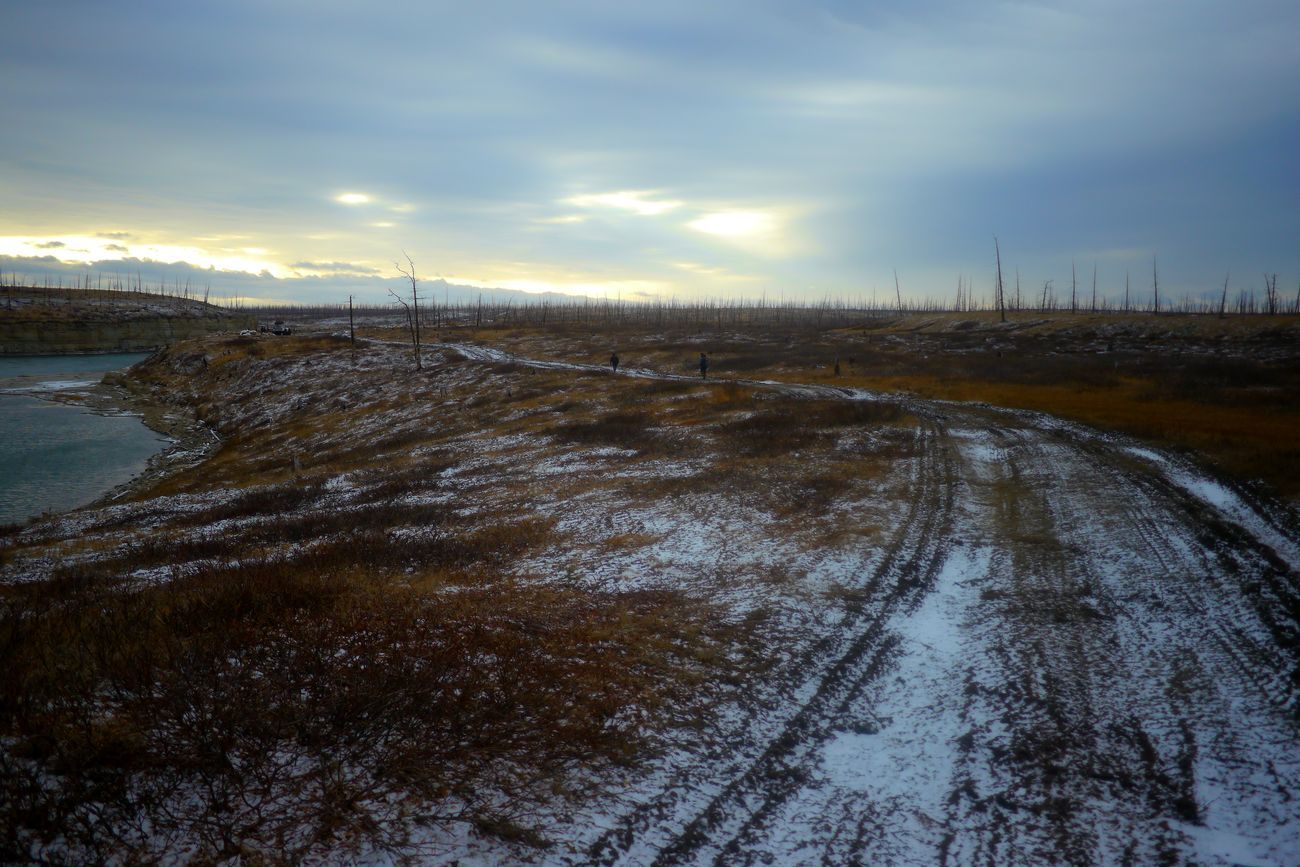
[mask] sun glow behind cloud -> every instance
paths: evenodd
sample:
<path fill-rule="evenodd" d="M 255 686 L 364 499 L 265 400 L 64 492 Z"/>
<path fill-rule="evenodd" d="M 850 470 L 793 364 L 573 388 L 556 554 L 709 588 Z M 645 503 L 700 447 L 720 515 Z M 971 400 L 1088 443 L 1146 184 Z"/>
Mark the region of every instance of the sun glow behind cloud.
<path fill-rule="evenodd" d="M 77 235 L 52 237 L 34 237 L 12 236 L 0 237 L 0 255 L 19 257 L 34 257 L 51 256 L 62 263 L 84 264 L 135 259 L 166 263 L 185 263 L 200 268 L 261 274 L 266 273 L 278 278 L 293 277 L 293 270 L 262 256 L 270 252 L 262 248 L 246 247 L 235 251 L 211 250 L 185 245 L 136 242 Z"/>
<path fill-rule="evenodd" d="M 777 229 L 777 221 L 772 215 L 755 211 L 725 211 L 706 214 L 688 223 L 689 227 L 703 233 L 738 239 L 773 234 Z"/>
<path fill-rule="evenodd" d="M 651 198 L 656 195 L 655 191 L 620 191 L 608 193 L 577 195 L 564 200 L 568 204 L 588 208 L 609 208 L 628 211 L 643 216 L 655 216 L 680 207 L 685 203 L 677 200 Z"/>
<path fill-rule="evenodd" d="M 10 122 L 0 140 L 0 235 L 33 241 L 18 251 L 52 263 L 144 257 L 260 274 L 311 273 L 293 263 L 357 263 L 388 276 L 395 253 L 408 249 L 422 268 L 603 292 L 604 279 L 659 281 L 685 296 L 708 293 L 767 287 L 802 293 L 812 283 L 848 293 L 891 284 L 898 266 L 906 293 L 948 292 L 952 276 L 988 271 L 987 240 L 995 229 L 1027 282 L 1061 279 L 1088 248 L 1153 250 L 1175 286 L 1208 269 L 1293 268 L 1295 146 L 1300 89 L 1296 4 L 1082 4 L 843 3 L 601 4 L 583 10 L 507 0 L 499 8 L 464 3 L 453 10 L 337 9 L 306 24 L 292 3 L 233 4 L 216 17 L 189 3 L 159 17 L 142 8 L 89 4 L 70 20 L 56 4 L 27 4 L 0 32 L 0 86 Z M 135 65 L 114 63 L 113 49 L 145 28 L 155 35 L 150 63 L 187 73 L 141 82 Z M 435 55 L 392 52 L 393 27 L 443 46 Z M 133 230 L 109 244 L 75 240 L 101 227 Z M 1122 262 L 1101 256 L 1101 281 L 1123 284 Z M 331 292 L 338 269 L 292 290 Z M 95 39 L 44 39 L 75 24 Z M 191 124 L 177 107 L 222 124 Z"/>

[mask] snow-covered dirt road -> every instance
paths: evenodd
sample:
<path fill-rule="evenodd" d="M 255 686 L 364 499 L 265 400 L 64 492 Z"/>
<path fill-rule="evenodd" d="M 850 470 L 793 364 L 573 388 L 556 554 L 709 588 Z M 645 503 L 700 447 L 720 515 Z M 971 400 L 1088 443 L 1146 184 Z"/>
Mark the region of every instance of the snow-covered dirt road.
<path fill-rule="evenodd" d="M 802 678 L 782 707 L 734 721 L 731 749 L 669 755 L 651 783 L 580 818 L 562 834 L 582 842 L 567 854 L 551 851 L 542 861 L 612 864 L 959 864 L 1123 863 L 1300 864 L 1300 537 L 1290 511 L 1213 479 L 1182 458 L 1047 416 L 981 406 L 904 400 L 918 424 L 915 447 L 899 468 L 908 495 L 896 499 L 886 538 L 852 570 L 847 605 L 809 637 L 792 669 Z M 876 401 L 880 396 L 849 389 L 746 381 L 745 386 L 811 397 Z M 524 360 L 491 348 L 443 345 L 473 360 L 594 371 L 597 367 Z M 626 375 L 682 378 L 631 369 Z"/>

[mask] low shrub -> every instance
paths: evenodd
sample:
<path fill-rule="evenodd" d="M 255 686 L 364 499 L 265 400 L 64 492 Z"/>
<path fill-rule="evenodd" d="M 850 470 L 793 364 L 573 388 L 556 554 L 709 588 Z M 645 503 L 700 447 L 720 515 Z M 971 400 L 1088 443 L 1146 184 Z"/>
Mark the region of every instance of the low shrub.
<path fill-rule="evenodd" d="M 381 850 L 402 847 L 419 825 L 461 822 L 520 830 L 529 807 L 563 789 L 568 773 L 589 763 L 633 761 L 650 746 L 649 728 L 704 702 L 695 672 L 717 633 L 699 610 L 666 593 L 605 595 L 503 585 L 428 593 L 341 565 L 322 550 L 315 557 L 211 566 L 159 586 L 124 592 L 98 582 L 5 588 L 0 603 L 0 784 L 0 861 L 148 861 L 166 857 L 295 861 L 363 846 Z"/>

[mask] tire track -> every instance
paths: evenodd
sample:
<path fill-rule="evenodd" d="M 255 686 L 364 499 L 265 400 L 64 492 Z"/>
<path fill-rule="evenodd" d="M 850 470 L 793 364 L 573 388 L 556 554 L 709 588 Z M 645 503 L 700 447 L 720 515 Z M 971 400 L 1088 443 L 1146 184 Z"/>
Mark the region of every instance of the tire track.
<path fill-rule="evenodd" d="M 818 672 L 812 694 L 741 760 L 681 766 L 652 799 L 623 815 L 588 848 L 582 863 L 743 864 L 779 859 L 791 844 L 822 851 L 823 860 L 870 857 L 876 840 L 906 827 L 894 806 L 859 795 L 820 797 L 811 788 L 825 745 L 863 705 L 862 696 L 904 653 L 891 621 L 918 609 L 952 549 L 948 534 L 986 531 L 999 560 L 970 611 L 979 616 L 959 717 L 1002 720 L 982 736 L 972 727 L 946 780 L 951 794 L 929 858 L 961 863 L 1025 863 L 1026 853 L 1053 860 L 1207 860 L 1193 829 L 1207 817 L 1206 778 L 1219 829 L 1246 834 L 1277 855 L 1300 838 L 1300 763 L 1290 757 L 1300 740 L 1300 577 L 1293 562 L 1300 539 L 1287 519 L 1244 491 L 1234 491 L 1245 506 L 1230 512 L 1213 505 L 1191 464 L 1154 453 L 1140 444 L 1036 413 L 879 395 L 850 388 L 745 380 L 722 382 L 809 398 L 892 401 L 920 420 L 907 507 L 878 563 L 857 582 L 867 604 L 847 607 L 838 625 L 804 655 L 809 669 Z M 604 366 L 532 361 L 490 348 L 443 345 L 471 359 L 609 375 Z M 811 839 L 782 839 L 781 817 L 823 802 L 840 821 L 805 832 Z M 707 803 L 688 815 L 693 777 L 720 771 L 726 780 Z M 961 425 L 979 433 L 969 458 L 993 469 L 989 481 L 957 446 Z M 698 382 L 695 377 L 633 369 L 628 376 Z M 1005 485 L 993 504 L 977 502 L 984 483 Z M 1262 545 L 1258 518 L 1278 547 Z"/>
<path fill-rule="evenodd" d="M 714 856 L 714 864 L 750 864 L 753 840 L 765 829 L 765 820 L 806 784 L 817 751 L 831 737 L 861 689 L 884 670 L 897 648 L 897 638 L 885 629 L 896 613 L 913 608 L 929 592 L 945 554 L 953 504 L 951 488 L 944 484 L 950 473 L 952 458 L 937 426 L 930 424 L 916 475 L 919 492 L 912 499 L 907 524 L 868 582 L 887 589 L 875 615 L 861 625 L 845 653 L 825 672 L 813 696 L 774 738 L 761 756 L 704 808 L 659 855 L 653 863 L 666 866 Z"/>

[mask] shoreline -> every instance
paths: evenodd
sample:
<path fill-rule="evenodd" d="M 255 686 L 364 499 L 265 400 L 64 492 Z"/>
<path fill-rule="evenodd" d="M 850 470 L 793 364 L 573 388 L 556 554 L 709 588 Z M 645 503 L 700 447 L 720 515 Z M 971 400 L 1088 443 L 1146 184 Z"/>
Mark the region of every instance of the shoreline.
<path fill-rule="evenodd" d="M 73 380 L 55 375 L 26 378 L 22 386 L 14 386 L 15 379 L 0 381 L 0 395 L 24 396 L 81 408 L 98 415 L 136 417 L 148 429 L 168 440 L 160 449 L 149 457 L 144 467 L 125 481 L 107 489 L 93 499 L 67 510 L 47 510 L 19 521 L 25 527 L 47 518 L 66 515 L 85 509 L 101 508 L 133 497 L 180 473 L 199 465 L 220 447 L 222 441 L 215 431 L 196 418 L 192 408 L 163 404 L 135 391 L 125 384 L 125 371 L 106 371 L 97 382 Z M 41 387 L 40 383 L 68 383 L 65 387 Z"/>

